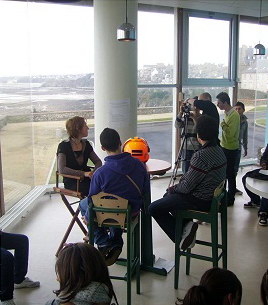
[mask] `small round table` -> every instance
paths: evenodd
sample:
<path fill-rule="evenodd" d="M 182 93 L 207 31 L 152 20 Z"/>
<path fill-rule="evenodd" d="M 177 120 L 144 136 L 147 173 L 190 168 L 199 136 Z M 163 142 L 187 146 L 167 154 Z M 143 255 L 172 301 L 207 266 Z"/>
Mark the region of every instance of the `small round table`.
<path fill-rule="evenodd" d="M 258 196 L 263 197 L 267 199 L 268 199 L 268 181 L 258 179 L 247 177 L 246 180 L 246 186 L 249 190 L 255 194 L 260 195 Z"/>

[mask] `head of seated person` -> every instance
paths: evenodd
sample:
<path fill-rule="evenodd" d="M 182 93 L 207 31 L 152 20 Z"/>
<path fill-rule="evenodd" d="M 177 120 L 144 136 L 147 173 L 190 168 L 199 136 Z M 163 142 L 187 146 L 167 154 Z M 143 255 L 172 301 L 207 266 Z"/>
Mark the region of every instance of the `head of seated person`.
<path fill-rule="evenodd" d="M 218 126 L 216 121 L 211 117 L 207 115 L 201 115 L 197 120 L 196 126 L 197 138 L 200 144 L 203 145 L 208 142 L 212 143 L 216 143 L 218 135 Z"/>
<path fill-rule="evenodd" d="M 109 128 L 106 128 L 101 132 L 100 137 L 100 142 L 102 150 L 107 152 L 109 154 L 117 154 L 121 153 L 121 142 L 120 137 L 117 131 L 113 129 Z"/>
<path fill-rule="evenodd" d="M 261 288 L 261 298 L 263 305 L 268 305 L 268 268 L 267 270 L 264 274 L 262 279 Z"/>
<path fill-rule="evenodd" d="M 202 277 L 198 286 L 194 286 L 189 289 L 183 300 L 183 305 L 240 305 L 242 296 L 242 287 L 241 283 L 234 273 L 228 270 L 219 268 L 212 268 L 205 272 Z"/>
<path fill-rule="evenodd" d="M 68 134 L 69 137 L 73 139 L 77 139 L 81 140 L 81 138 L 89 136 L 88 135 L 88 131 L 89 129 L 85 120 L 85 118 L 78 116 L 74 116 L 66 121 L 66 130 Z"/>

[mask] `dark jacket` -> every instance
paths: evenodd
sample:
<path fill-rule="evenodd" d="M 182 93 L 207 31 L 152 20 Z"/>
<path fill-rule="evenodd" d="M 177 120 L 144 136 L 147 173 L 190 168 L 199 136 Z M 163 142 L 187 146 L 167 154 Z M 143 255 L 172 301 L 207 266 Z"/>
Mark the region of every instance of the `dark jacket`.
<path fill-rule="evenodd" d="M 130 176 L 137 185 L 143 195 L 150 191 L 150 185 L 149 176 L 147 172 L 144 164 L 139 160 L 134 158 L 128 153 L 125 152 L 117 155 L 108 156 L 104 159 L 105 161 L 104 165 L 96 170 L 92 178 L 90 187 L 89 196 L 95 195 L 102 191 L 104 192 L 113 194 L 129 200 L 132 208 L 132 212 L 137 212 L 141 208 L 142 204 L 142 197 L 138 190 L 132 182 L 128 179 L 126 175 Z"/>

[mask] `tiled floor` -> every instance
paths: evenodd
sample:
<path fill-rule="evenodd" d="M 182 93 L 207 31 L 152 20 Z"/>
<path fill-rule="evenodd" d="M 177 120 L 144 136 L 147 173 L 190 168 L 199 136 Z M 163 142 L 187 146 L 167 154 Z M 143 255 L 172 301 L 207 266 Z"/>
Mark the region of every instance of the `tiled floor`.
<path fill-rule="evenodd" d="M 13 228 L 13 232 L 26 234 L 30 240 L 29 277 L 41 281 L 41 287 L 36 289 L 23 289 L 15 291 L 15 300 L 17 305 L 41 305 L 53 296 L 53 290 L 58 287 L 54 269 L 56 249 L 70 219 L 70 214 L 63 205 L 59 196 L 56 194 L 51 196 L 46 195 L 41 198 L 32 212 L 21 221 L 20 225 Z M 259 290 L 261 278 L 264 272 L 268 267 L 268 227 L 261 227 L 257 224 L 257 209 L 244 209 L 242 204 L 248 200 L 247 194 L 237 197 L 234 207 L 228 208 L 228 268 L 236 273 L 243 286 L 243 292 L 242 305 L 249 305 L 260 304 Z M 192 260 L 190 277 L 185 275 L 185 259 L 182 259 L 179 290 L 173 290 L 173 269 L 166 277 L 147 272 L 142 272 L 141 283 L 141 296 L 135 294 L 135 284 L 133 280 L 133 304 L 146 304 L 151 305 L 174 304 L 176 297 L 183 297 L 189 287 L 197 283 L 202 275 L 212 265 L 202 261 Z M 168 260 L 174 260 L 174 246 L 161 230 L 157 224 L 153 222 L 154 254 Z M 152 180 L 152 200 L 157 199 L 162 196 L 169 182 L 168 178 Z M 126 304 L 126 285 L 120 281 L 112 281 L 120 304 Z M 73 242 L 82 241 L 82 236 L 76 224 L 69 241 Z M 208 225 L 199 225 L 198 236 L 206 236 L 210 233 Z M 111 266 L 110 273 L 124 273 L 124 267 L 117 266 Z M 241 183 L 242 172 L 239 172 L 238 183 L 239 188 L 243 190 Z"/>

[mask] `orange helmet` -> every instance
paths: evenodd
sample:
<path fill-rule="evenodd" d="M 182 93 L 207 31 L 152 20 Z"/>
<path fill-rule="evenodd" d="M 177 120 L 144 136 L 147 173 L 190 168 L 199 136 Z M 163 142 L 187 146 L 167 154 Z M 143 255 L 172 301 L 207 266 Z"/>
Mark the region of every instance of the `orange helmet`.
<path fill-rule="evenodd" d="M 142 138 L 136 137 L 135 137 L 127 140 L 123 145 L 123 152 L 127 152 L 131 154 L 134 157 L 145 163 L 146 162 L 147 162 L 150 156 L 149 155 L 150 149 L 148 144 L 146 140 Z"/>

